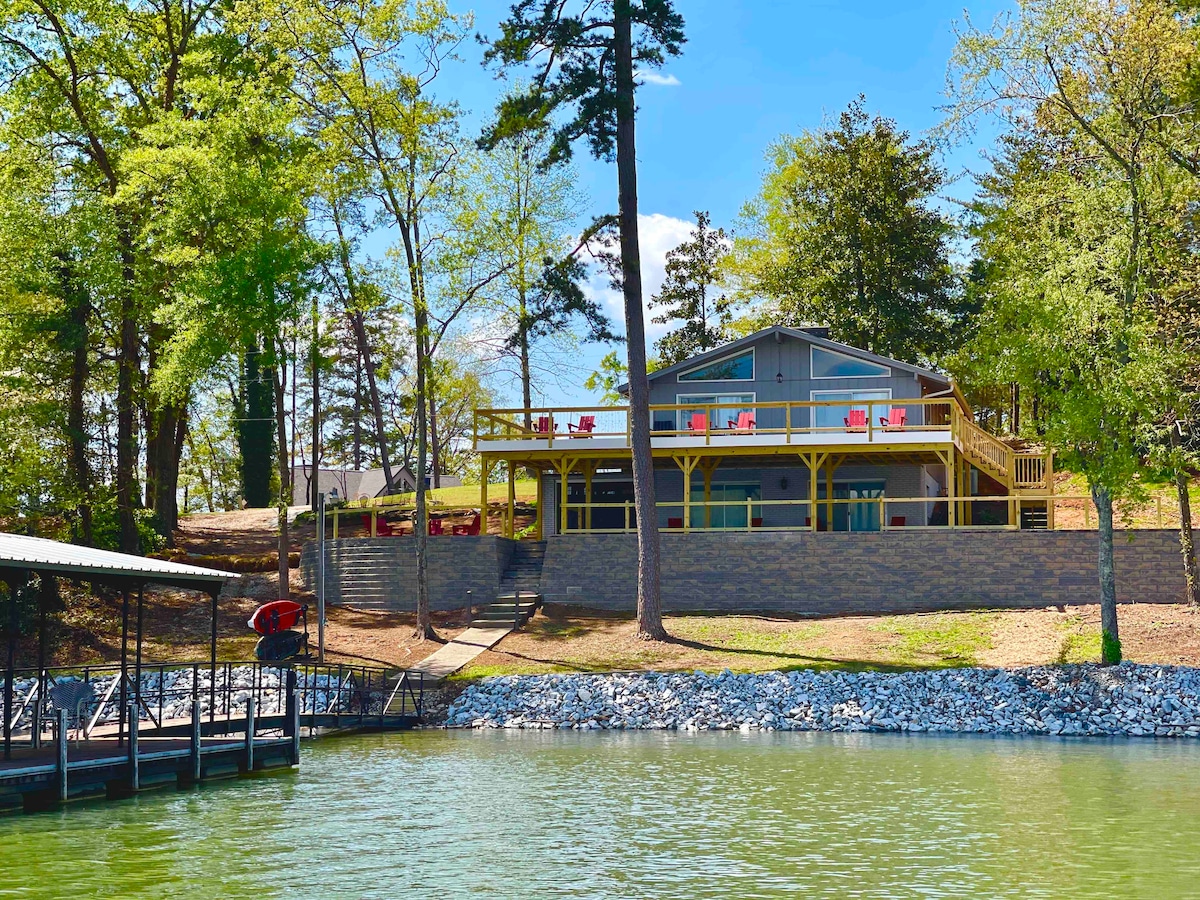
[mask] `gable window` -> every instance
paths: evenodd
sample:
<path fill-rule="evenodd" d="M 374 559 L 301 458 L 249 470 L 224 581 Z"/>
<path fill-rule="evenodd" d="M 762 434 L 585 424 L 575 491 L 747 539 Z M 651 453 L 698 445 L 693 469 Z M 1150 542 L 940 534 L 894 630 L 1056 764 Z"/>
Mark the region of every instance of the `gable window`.
<path fill-rule="evenodd" d="M 754 377 L 754 352 L 753 348 L 745 352 L 708 363 L 681 373 L 677 376 L 679 381 L 752 381 Z"/>
<path fill-rule="evenodd" d="M 863 401 L 886 401 L 891 399 L 891 389 L 876 390 L 832 391 L 811 391 L 811 401 L 834 402 L 839 405 L 814 407 L 814 428 L 843 430 L 851 409 L 864 410 L 869 417 L 888 417 L 891 405 L 884 403 L 869 404 Z"/>
<path fill-rule="evenodd" d="M 890 369 L 882 365 L 818 347 L 811 346 L 811 377 L 815 379 L 822 378 L 841 378 L 886 377 L 890 374 Z"/>

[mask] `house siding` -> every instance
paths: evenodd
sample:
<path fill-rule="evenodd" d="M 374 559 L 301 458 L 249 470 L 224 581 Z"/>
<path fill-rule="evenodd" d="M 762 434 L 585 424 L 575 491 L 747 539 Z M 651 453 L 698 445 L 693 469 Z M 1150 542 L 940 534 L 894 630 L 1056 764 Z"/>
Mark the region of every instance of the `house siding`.
<path fill-rule="evenodd" d="M 781 334 L 778 343 L 774 334 L 768 334 L 747 346 L 739 348 L 729 355 L 738 355 L 753 347 L 755 354 L 754 381 L 681 381 L 677 371 L 650 376 L 650 404 L 675 405 L 680 394 L 733 393 L 754 393 L 759 403 L 810 401 L 812 390 L 871 390 L 890 389 L 893 400 L 916 399 L 922 396 L 921 384 L 912 372 L 891 368 L 891 376 L 874 378 L 811 379 L 810 350 L 812 343 L 804 339 Z M 756 424 L 761 428 L 784 428 L 786 424 L 784 410 L 759 410 Z M 798 428 L 810 427 L 809 409 L 795 409 L 792 414 L 792 426 Z M 910 424 L 923 424 L 920 407 L 914 407 L 907 412 Z M 783 374 L 782 384 L 776 380 L 776 374 Z"/>

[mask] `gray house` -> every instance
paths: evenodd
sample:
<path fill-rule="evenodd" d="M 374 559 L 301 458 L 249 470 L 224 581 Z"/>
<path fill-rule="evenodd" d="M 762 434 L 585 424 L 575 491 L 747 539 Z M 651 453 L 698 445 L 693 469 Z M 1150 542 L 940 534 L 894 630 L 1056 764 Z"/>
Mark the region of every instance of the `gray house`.
<path fill-rule="evenodd" d="M 853 531 L 960 526 L 1012 528 L 1044 521 L 1051 460 L 1043 454 L 1019 453 L 977 426 L 961 393 L 947 375 L 828 340 L 827 330 L 771 327 L 651 374 L 651 436 L 660 529 L 673 531 L 786 530 Z M 541 534 L 626 531 L 635 528 L 627 407 L 479 411 L 476 442 L 486 471 L 499 462 L 541 470 L 538 530 Z"/>

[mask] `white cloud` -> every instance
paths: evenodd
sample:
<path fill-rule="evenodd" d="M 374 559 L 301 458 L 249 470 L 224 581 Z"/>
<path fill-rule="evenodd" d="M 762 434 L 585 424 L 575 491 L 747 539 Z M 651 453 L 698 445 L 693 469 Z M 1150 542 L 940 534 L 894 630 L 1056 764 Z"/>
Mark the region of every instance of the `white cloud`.
<path fill-rule="evenodd" d="M 643 296 L 645 303 L 659 291 L 665 278 L 665 263 L 667 254 L 692 235 L 696 223 L 658 213 L 638 216 L 639 243 L 641 256 Z M 622 294 L 611 289 L 606 275 L 594 268 L 586 290 L 591 297 L 601 302 L 616 327 L 622 331 L 624 327 L 624 307 Z M 648 351 L 652 352 L 654 341 L 670 330 L 671 325 L 651 322 L 651 317 L 657 313 L 653 310 L 645 310 L 645 322 Z"/>
<path fill-rule="evenodd" d="M 650 70 L 637 70 L 635 73 L 635 79 L 641 83 L 672 87 L 681 85 L 680 80 L 672 74 L 664 74 Z"/>

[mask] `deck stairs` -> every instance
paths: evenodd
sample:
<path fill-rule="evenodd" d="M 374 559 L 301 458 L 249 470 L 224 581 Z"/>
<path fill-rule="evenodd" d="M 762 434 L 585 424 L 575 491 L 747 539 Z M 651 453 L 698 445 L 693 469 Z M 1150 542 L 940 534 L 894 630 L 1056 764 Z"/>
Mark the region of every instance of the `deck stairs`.
<path fill-rule="evenodd" d="M 495 602 L 481 610 L 472 624 L 478 628 L 505 623 L 518 627 L 527 621 L 541 604 L 540 582 L 546 547 L 545 542 L 520 541 L 515 544 L 508 564 L 500 579 L 500 588 Z"/>

